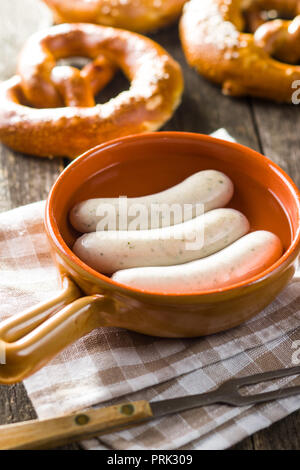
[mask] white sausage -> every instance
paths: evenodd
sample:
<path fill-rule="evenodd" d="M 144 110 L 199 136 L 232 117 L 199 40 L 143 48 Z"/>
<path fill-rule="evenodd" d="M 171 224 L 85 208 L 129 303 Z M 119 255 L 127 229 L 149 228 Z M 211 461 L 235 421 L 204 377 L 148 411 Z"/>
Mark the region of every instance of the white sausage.
<path fill-rule="evenodd" d="M 101 213 L 101 205 L 106 204 L 112 205 L 116 214 L 116 225 L 111 229 L 136 230 L 136 227 L 131 227 L 131 223 L 136 217 L 134 210 L 134 205 L 139 204 L 143 205 L 148 212 L 149 217 L 147 217 L 146 222 L 147 226 L 142 229 L 152 229 L 181 223 L 188 219 L 172 213 L 170 220 L 159 217 L 157 221 L 150 219 L 151 209 L 151 205 L 156 204 L 166 204 L 171 205 L 180 203 L 181 208 L 185 204 L 192 204 L 194 208 L 189 219 L 196 217 L 195 204 L 204 204 L 204 212 L 220 207 L 224 207 L 231 199 L 234 191 L 233 184 L 229 178 L 224 174 L 215 170 L 206 170 L 197 173 L 184 180 L 179 184 L 159 193 L 147 196 L 134 198 L 127 198 L 128 217 L 127 226 L 119 226 L 119 198 L 99 198 L 86 200 L 76 205 L 71 211 L 70 216 L 70 220 L 74 228 L 82 233 L 98 231 L 97 225 L 106 213 Z M 130 207 L 134 212 L 130 214 Z"/>
<path fill-rule="evenodd" d="M 136 231 L 104 231 L 85 234 L 76 241 L 73 250 L 78 257 L 93 268 L 103 273 L 112 273 L 120 269 L 142 266 L 166 266 L 184 263 L 207 256 L 218 251 L 244 235 L 249 231 L 249 222 L 243 214 L 233 209 L 226 208 L 214 210 L 181 224 L 160 229 Z"/>
<path fill-rule="evenodd" d="M 168 267 L 153 267 L 135 268 L 118 271 L 112 276 L 113 280 L 125 285 L 149 292 L 178 293 L 188 293 L 223 288 L 234 284 L 261 273 L 279 259 L 282 253 L 282 245 L 280 240 L 275 234 L 265 231 L 256 231 L 246 235 L 221 251 L 206 258 L 194 261 L 181 265 L 176 265 Z"/>

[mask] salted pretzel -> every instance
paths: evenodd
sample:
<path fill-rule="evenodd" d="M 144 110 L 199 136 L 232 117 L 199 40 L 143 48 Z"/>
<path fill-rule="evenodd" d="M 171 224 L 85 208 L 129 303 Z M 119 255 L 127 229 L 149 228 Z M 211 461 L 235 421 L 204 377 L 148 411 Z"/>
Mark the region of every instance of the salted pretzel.
<path fill-rule="evenodd" d="M 146 37 L 127 31 L 107 27 L 88 24 L 66 24 L 55 26 L 44 32 L 35 34 L 26 44 L 20 56 L 18 75 L 0 85 L 0 140 L 16 151 L 41 156 L 66 156 L 73 158 L 89 148 L 117 137 L 149 131 L 156 130 L 169 119 L 180 102 L 183 86 L 183 81 L 180 67 L 162 47 Z M 130 88 L 104 104 L 95 104 L 94 96 L 110 80 L 116 69 L 120 67 L 131 83 Z M 89 57 L 92 61 L 81 70 L 73 67 L 55 65 L 58 59 L 75 56 Z"/>
<path fill-rule="evenodd" d="M 277 20 L 271 21 L 260 26 L 256 31 L 254 36 L 256 44 L 262 48 L 271 55 L 282 61 L 285 61 L 292 64 L 296 64 L 300 63 L 300 14 L 292 21 Z"/>
<path fill-rule="evenodd" d="M 116 27 L 122 28 L 138 32 L 145 32 L 162 27 L 172 22 L 180 16 L 184 4 L 187 0 L 44 0 L 47 5 L 54 11 L 56 22 L 60 23 L 65 22 L 86 22 Z"/>
<path fill-rule="evenodd" d="M 200 0 L 190 0 L 185 6 L 180 23 L 180 34 L 183 47 L 187 60 L 198 72 L 214 82 L 222 85 L 223 93 L 227 95 L 236 96 L 249 95 L 271 99 L 280 102 L 291 102 L 294 91 L 294 85 L 300 78 L 300 41 L 300 0 Z M 264 17 L 258 14 L 272 9 L 276 11 L 279 16 L 294 18 L 293 20 L 275 20 L 264 23 Z M 251 32 L 245 32 L 246 23 Z"/>
<path fill-rule="evenodd" d="M 242 0 L 242 5 L 243 15 L 245 19 L 246 23 L 246 28 L 249 32 L 254 33 L 258 27 L 270 20 L 274 19 L 279 14 L 285 18 L 290 18 L 295 16 L 295 14 L 299 13 L 299 7 L 297 7 L 298 0 L 295 3 L 295 0 Z"/>

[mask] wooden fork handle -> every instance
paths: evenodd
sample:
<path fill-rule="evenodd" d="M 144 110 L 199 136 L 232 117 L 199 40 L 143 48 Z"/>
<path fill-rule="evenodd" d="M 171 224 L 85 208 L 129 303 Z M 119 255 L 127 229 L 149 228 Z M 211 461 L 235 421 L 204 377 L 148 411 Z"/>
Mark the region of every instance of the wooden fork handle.
<path fill-rule="evenodd" d="M 140 423 L 153 417 L 150 405 L 147 401 L 139 401 L 131 403 L 127 403 L 99 409 L 91 409 L 77 413 L 43 421 L 36 420 L 13 424 L 0 426 L 0 450 L 23 450 L 44 449 L 59 446 L 82 439 L 86 439 L 116 431 Z"/>

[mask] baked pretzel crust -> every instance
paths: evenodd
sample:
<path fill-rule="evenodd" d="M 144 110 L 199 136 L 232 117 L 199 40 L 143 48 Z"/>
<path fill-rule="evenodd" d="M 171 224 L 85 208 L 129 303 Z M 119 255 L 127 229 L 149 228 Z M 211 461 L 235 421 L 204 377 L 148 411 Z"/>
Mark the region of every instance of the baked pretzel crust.
<path fill-rule="evenodd" d="M 176 20 L 180 15 L 184 4 L 186 0 L 88 0 L 44 0 L 47 5 L 54 11 L 56 22 L 60 23 L 67 22 L 86 22 L 122 28 L 138 32 L 147 32 L 151 30 L 160 28 L 169 24 Z"/>
<path fill-rule="evenodd" d="M 92 147 L 120 136 L 156 130 L 169 119 L 180 102 L 183 86 L 183 80 L 180 67 L 163 48 L 148 38 L 128 31 L 88 24 L 65 24 L 55 26 L 44 32 L 35 34 L 26 44 L 20 56 L 18 75 L 0 85 L 0 140 L 13 149 L 19 152 L 41 156 L 65 156 L 73 158 Z M 105 85 L 112 75 L 116 67 L 122 70 L 131 83 L 131 87 L 106 103 L 94 105 L 94 94 Z M 91 58 L 92 62 L 80 71 L 72 67 L 56 67 L 56 60 L 72 56 L 82 56 Z"/>
<path fill-rule="evenodd" d="M 236 96 L 250 95 L 269 99 L 281 102 L 291 102 L 294 91 L 293 83 L 300 79 L 300 65 L 292 65 L 297 59 L 299 47 L 299 34 L 294 31 L 299 23 L 300 5 L 300 0 L 200 0 L 190 0 L 185 6 L 180 23 L 180 35 L 185 55 L 189 64 L 194 67 L 201 74 L 215 83 L 222 85 L 223 93 L 227 95 Z M 292 21 L 281 21 L 280 26 L 280 35 L 277 27 L 270 33 L 271 26 L 266 23 L 267 35 L 258 30 L 253 34 L 243 32 L 245 25 L 244 11 L 248 9 L 257 13 L 260 9 L 277 9 L 279 13 L 296 18 Z M 292 59 L 292 63 L 282 63 L 274 57 L 287 61 Z M 290 52 L 291 46 L 294 52 L 292 58 Z M 256 20 L 255 26 L 262 24 Z M 274 32 L 277 39 L 271 38 Z"/>

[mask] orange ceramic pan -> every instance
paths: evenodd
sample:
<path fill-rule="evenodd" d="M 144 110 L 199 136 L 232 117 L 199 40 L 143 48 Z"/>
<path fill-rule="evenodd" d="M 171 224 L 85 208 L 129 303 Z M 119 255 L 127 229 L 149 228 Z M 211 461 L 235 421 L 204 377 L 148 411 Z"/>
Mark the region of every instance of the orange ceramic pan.
<path fill-rule="evenodd" d="M 273 300 L 293 276 L 300 248 L 300 205 L 298 189 L 284 172 L 267 158 L 248 148 L 202 135 L 176 132 L 161 132 L 121 138 L 90 150 L 70 164 L 58 178 L 49 195 L 46 206 L 45 225 L 55 261 L 61 274 L 63 289 L 59 297 L 4 322 L 0 326 L 0 337 L 6 349 L 6 365 L 0 365 L 0 383 L 12 383 L 21 380 L 38 369 L 65 347 L 97 327 L 119 327 L 150 335 L 165 337 L 191 337 L 211 334 L 237 326 L 258 313 Z M 91 197 L 138 196 L 154 193 L 175 185 L 190 175 L 204 169 L 216 169 L 224 172 L 234 181 L 235 195 L 229 206 L 241 210 L 249 219 L 253 230 L 262 229 L 273 231 L 281 238 L 285 251 L 280 260 L 260 275 L 235 285 L 214 291 L 182 294 L 149 293 L 122 286 L 92 269 L 79 260 L 72 251 L 72 245 L 78 234 L 71 227 L 68 218 L 69 211 L 75 203 Z"/>

